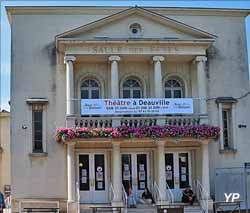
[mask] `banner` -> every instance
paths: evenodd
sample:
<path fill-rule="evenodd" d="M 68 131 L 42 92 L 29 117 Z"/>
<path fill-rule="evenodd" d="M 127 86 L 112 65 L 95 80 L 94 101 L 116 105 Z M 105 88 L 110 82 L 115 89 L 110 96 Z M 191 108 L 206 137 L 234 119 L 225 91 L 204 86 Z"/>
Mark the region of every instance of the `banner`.
<path fill-rule="evenodd" d="M 81 115 L 120 115 L 143 114 L 147 115 L 151 114 L 159 115 L 168 114 L 193 114 L 193 100 L 188 98 L 173 99 L 157 98 L 143 98 L 141 99 L 81 99 Z"/>

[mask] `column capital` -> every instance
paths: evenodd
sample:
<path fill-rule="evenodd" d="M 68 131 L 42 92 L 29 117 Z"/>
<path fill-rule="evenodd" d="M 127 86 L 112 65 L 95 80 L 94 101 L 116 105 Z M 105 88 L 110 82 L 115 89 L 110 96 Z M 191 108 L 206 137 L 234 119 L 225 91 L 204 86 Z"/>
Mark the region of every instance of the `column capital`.
<path fill-rule="evenodd" d="M 159 61 L 160 61 L 160 62 L 165 60 L 165 57 L 163 56 L 153 56 L 153 61 L 156 61 L 154 62 Z"/>
<path fill-rule="evenodd" d="M 109 56 L 108 60 L 112 62 L 113 61 L 120 61 L 121 60 L 120 56 L 114 55 L 110 56 Z"/>
<path fill-rule="evenodd" d="M 196 56 L 194 61 L 197 62 L 206 62 L 207 61 L 207 57 L 205 56 Z"/>
<path fill-rule="evenodd" d="M 69 61 L 73 62 L 74 60 L 75 62 L 76 58 L 75 56 L 67 55 L 69 56 L 65 56 L 64 59 L 64 63 L 67 63 Z"/>

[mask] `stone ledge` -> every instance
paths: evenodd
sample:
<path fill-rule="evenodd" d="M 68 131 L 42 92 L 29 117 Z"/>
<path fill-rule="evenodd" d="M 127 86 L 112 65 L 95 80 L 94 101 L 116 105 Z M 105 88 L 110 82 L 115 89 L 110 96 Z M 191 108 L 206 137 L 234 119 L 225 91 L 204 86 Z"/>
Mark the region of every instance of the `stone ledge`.
<path fill-rule="evenodd" d="M 237 151 L 237 149 L 232 149 L 234 148 L 230 149 L 220 149 L 219 152 L 221 154 L 235 154 Z"/>
<path fill-rule="evenodd" d="M 29 156 L 32 157 L 47 157 L 48 155 L 48 153 L 46 152 L 41 152 L 37 153 L 33 152 L 34 153 L 29 153 Z"/>

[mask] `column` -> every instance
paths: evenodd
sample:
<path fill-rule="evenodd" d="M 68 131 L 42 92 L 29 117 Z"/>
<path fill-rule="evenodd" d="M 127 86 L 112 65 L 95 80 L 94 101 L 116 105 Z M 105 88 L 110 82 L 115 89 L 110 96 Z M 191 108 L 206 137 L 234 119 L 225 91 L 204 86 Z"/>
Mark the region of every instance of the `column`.
<path fill-rule="evenodd" d="M 74 144 L 70 143 L 68 144 L 67 145 L 67 175 L 68 193 L 68 201 L 72 202 L 75 201 L 76 190 L 75 183 L 76 185 L 75 178 L 75 167 L 74 150 Z"/>
<path fill-rule="evenodd" d="M 156 98 L 160 98 L 164 97 L 162 95 L 162 75 L 161 66 L 161 62 L 164 61 L 164 57 L 162 56 L 155 56 L 153 57 L 154 65 L 154 81 L 155 95 L 154 93 L 155 97 Z"/>
<path fill-rule="evenodd" d="M 118 56 L 111 56 L 110 55 L 109 60 L 111 63 L 111 98 L 119 98 L 119 82 L 118 65 L 118 61 L 120 61 L 120 57 Z"/>
<path fill-rule="evenodd" d="M 199 110 L 201 114 L 207 114 L 207 105 L 206 101 L 207 97 L 207 91 L 206 84 L 207 86 L 206 76 L 205 67 L 205 63 L 207 60 L 208 59 L 204 56 L 197 56 L 195 60 L 197 65 L 197 85 L 199 101 Z"/>
<path fill-rule="evenodd" d="M 165 165 L 165 141 L 157 141 L 157 146 L 158 166 L 157 164 L 158 168 L 158 185 L 161 195 L 162 202 L 166 200 L 166 182 Z"/>
<path fill-rule="evenodd" d="M 113 185 L 114 195 L 112 202 L 112 205 L 121 205 L 122 203 L 122 184 L 121 167 L 121 162 L 120 147 L 120 143 L 113 143 L 112 156 L 113 167 L 112 168 L 112 181 Z"/>
<path fill-rule="evenodd" d="M 69 115 L 73 115 L 74 113 L 74 100 L 73 102 L 74 94 L 74 79 L 73 66 L 73 62 L 74 62 L 76 58 L 73 56 L 65 56 L 64 58 L 64 62 L 66 65 L 66 114 Z"/>
<path fill-rule="evenodd" d="M 208 140 L 202 140 L 201 150 L 202 152 L 202 184 L 204 188 L 208 194 L 208 195 L 210 199 L 210 186 L 209 177 L 210 179 L 209 174 L 209 157 L 208 144 Z"/>

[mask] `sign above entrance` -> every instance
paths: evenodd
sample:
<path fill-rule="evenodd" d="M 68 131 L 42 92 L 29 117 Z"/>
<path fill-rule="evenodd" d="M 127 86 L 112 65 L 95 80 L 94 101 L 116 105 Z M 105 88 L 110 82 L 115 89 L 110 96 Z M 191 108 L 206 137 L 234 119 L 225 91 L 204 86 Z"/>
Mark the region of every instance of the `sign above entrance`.
<path fill-rule="evenodd" d="M 193 100 L 188 98 L 175 99 L 155 98 L 150 98 L 148 99 L 145 98 L 141 99 L 81 99 L 81 115 L 119 115 L 142 114 L 155 114 L 159 115 L 168 114 L 193 114 Z"/>

